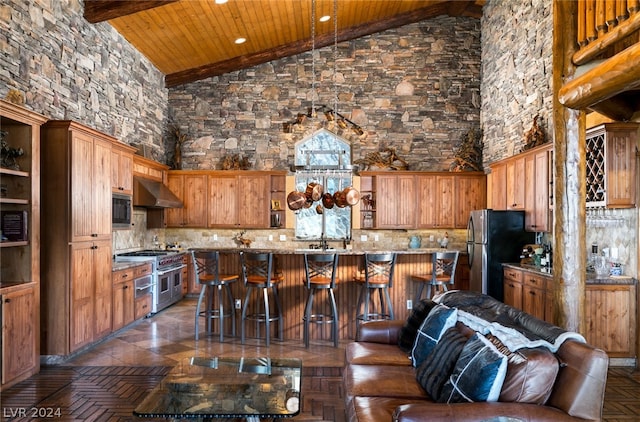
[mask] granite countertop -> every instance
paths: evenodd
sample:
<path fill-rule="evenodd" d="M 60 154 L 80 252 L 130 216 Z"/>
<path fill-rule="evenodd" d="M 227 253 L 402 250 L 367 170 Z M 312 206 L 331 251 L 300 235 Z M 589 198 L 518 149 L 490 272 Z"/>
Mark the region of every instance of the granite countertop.
<path fill-rule="evenodd" d="M 114 261 L 112 263 L 112 272 L 124 270 L 148 264 L 148 263 L 152 262 L 153 258 L 149 258 L 149 260 L 131 261 L 118 262 Z"/>
<path fill-rule="evenodd" d="M 322 249 L 304 248 L 279 249 L 275 248 L 246 248 L 240 247 L 234 248 L 225 247 L 221 248 L 190 248 L 189 251 L 218 251 L 222 253 L 252 252 L 257 253 L 267 253 L 271 252 L 275 254 L 286 255 L 300 255 L 310 253 L 328 253 L 326 254 L 336 253 L 342 255 L 363 255 L 367 253 L 385 253 L 408 254 L 429 254 L 446 251 L 455 251 L 455 249 L 429 248 L 417 248 L 395 249 L 391 250 L 387 249 L 344 249 L 340 248 L 323 250 Z M 466 254 L 466 250 L 457 250 L 462 254 Z"/>
<path fill-rule="evenodd" d="M 587 272 L 586 279 L 586 284 L 603 284 L 632 285 L 636 283 L 636 279 L 630 276 L 614 276 L 598 277 L 595 273 Z M 531 265 L 516 263 L 504 263 L 503 267 L 511 267 L 516 269 L 523 270 L 536 274 L 548 277 L 553 277 L 553 269 L 551 268 L 538 267 Z"/>

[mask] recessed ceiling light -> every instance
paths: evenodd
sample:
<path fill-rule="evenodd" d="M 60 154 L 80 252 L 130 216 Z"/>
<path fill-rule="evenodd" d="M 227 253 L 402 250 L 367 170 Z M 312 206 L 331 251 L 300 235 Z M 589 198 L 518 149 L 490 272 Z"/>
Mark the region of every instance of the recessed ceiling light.
<path fill-rule="evenodd" d="M 332 18 L 328 15 L 327 15 L 320 17 L 319 21 L 321 22 L 325 22 L 330 20 Z"/>
<path fill-rule="evenodd" d="M 239 39 L 238 37 L 235 41 L 236 44 L 241 44 L 247 41 L 246 40 L 246 39 L 241 37 Z"/>
<path fill-rule="evenodd" d="M 215 0 L 215 4 L 222 4 L 227 3 L 228 0 Z"/>

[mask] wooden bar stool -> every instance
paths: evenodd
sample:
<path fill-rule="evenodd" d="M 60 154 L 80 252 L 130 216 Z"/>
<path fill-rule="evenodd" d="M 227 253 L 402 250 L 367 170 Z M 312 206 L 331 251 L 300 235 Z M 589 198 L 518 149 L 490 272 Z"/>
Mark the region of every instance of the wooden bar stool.
<path fill-rule="evenodd" d="M 257 337 L 260 337 L 260 324 L 265 323 L 266 339 L 266 345 L 269 346 L 270 342 L 271 332 L 270 328 L 272 322 L 278 322 L 278 340 L 283 341 L 283 319 L 282 308 L 278 293 L 278 286 L 284 279 L 283 275 L 276 270 L 274 263 L 274 257 L 273 253 L 263 253 L 241 252 L 242 274 L 245 287 L 247 291 L 242 309 L 241 326 L 241 343 L 245 344 L 245 326 L 248 319 L 256 322 Z M 249 314 L 248 312 L 252 292 L 258 288 L 262 294 L 262 303 L 255 304 L 255 311 Z M 272 296 L 277 312 L 272 314 L 271 309 L 270 296 Z"/>
<path fill-rule="evenodd" d="M 355 275 L 354 280 L 361 285 L 356 311 L 356 327 L 358 327 L 360 321 L 364 321 L 378 319 L 394 319 L 394 315 L 393 308 L 389 293 L 389 288 L 391 288 L 393 283 L 393 276 L 396 258 L 396 253 L 377 254 L 373 253 L 367 253 L 364 257 L 364 269 Z M 374 309 L 370 313 L 370 305 L 375 305 L 375 293 L 377 290 L 379 298 L 378 302 L 379 310 Z M 374 294 L 373 298 L 371 295 L 372 291 Z"/>
<path fill-rule="evenodd" d="M 418 303 L 421 298 L 424 286 L 427 285 L 427 298 L 431 300 L 432 294 L 432 287 L 437 290 L 441 288 L 444 292 L 448 291 L 447 285 L 453 285 L 455 281 L 455 273 L 457 265 L 459 253 L 458 251 L 449 251 L 445 252 L 432 253 L 432 265 L 430 274 L 411 275 L 411 279 L 420 283 L 419 288 L 414 303 Z"/>
<path fill-rule="evenodd" d="M 335 348 L 338 346 L 338 334 L 339 320 L 336 302 L 334 293 L 334 289 L 338 281 L 337 276 L 338 254 L 304 254 L 305 270 L 305 285 L 308 291 L 309 291 L 305 307 L 305 312 L 303 317 L 304 329 L 304 338 L 305 348 L 309 347 L 309 337 L 310 324 L 313 323 L 322 325 L 327 324 L 332 324 L 332 337 Z M 329 299 L 330 313 L 313 313 L 313 305 L 316 292 L 326 290 Z"/>
<path fill-rule="evenodd" d="M 234 304 L 234 299 L 231 291 L 230 284 L 240 279 L 236 273 L 231 275 L 219 273 L 219 252 L 209 251 L 192 251 L 192 259 L 196 283 L 200 284 L 201 288 L 196 308 L 195 321 L 195 339 L 199 340 L 199 318 L 204 317 L 207 323 L 207 332 L 211 334 L 213 320 L 219 319 L 219 338 L 222 343 L 224 336 L 224 321 L 225 317 L 231 318 L 232 326 L 232 336 L 236 336 L 236 328 Z M 225 312 L 225 295 L 229 306 Z M 206 296 L 206 304 L 204 309 L 202 309 L 202 303 Z"/>

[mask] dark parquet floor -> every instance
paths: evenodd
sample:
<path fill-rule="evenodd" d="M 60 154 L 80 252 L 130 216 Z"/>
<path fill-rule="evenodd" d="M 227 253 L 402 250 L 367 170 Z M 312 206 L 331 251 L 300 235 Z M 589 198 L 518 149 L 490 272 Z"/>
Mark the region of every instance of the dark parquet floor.
<path fill-rule="evenodd" d="M 248 340 L 246 345 L 240 345 L 238 339 L 228 339 L 219 344 L 217 336 L 206 337 L 198 342 L 193 341 L 193 318 L 194 306 L 192 301 L 184 301 L 152 317 L 123 330 L 104 342 L 60 365 L 43 366 L 40 373 L 0 393 L 0 421 L 58 420 L 63 421 L 144 421 L 133 417 L 132 411 L 176 363 L 185 357 L 196 355 L 241 356 L 249 355 L 258 356 L 267 354 L 273 357 L 297 357 L 303 360 L 301 413 L 292 420 L 311 422 L 345 422 L 344 397 L 341 381 L 344 360 L 344 342 L 336 348 L 327 341 L 316 341 L 308 350 L 297 341 L 275 342 L 267 349 L 258 341 Z M 619 422 L 640 421 L 640 371 L 633 368 L 616 367 L 609 370 L 603 415 L 604 422 Z"/>

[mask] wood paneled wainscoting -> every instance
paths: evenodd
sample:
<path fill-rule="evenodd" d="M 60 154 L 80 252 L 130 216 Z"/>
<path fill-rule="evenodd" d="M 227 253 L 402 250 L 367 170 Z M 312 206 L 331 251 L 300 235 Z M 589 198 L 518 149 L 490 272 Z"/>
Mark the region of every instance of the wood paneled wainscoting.
<path fill-rule="evenodd" d="M 283 272 L 285 280 L 280 286 L 280 297 L 283 305 L 284 321 L 284 339 L 289 340 L 303 340 L 303 327 L 302 320 L 307 293 L 303 283 L 304 275 L 304 263 L 302 254 L 277 254 L 277 267 Z M 355 318 L 359 287 L 353 280 L 353 276 L 362 266 L 363 255 L 341 255 L 338 268 L 338 285 L 335 291 L 339 314 L 339 338 L 343 340 L 355 338 Z M 410 311 L 407 308 L 407 300 L 414 300 L 419 285 L 411 280 L 410 275 L 429 272 L 431 267 L 431 255 L 427 253 L 398 254 L 394 277 L 393 286 L 390 291 L 396 319 L 406 319 Z M 238 252 L 221 254 L 221 273 L 241 273 Z M 456 274 L 456 283 L 453 288 L 468 289 L 468 275 L 467 256 L 461 253 Z M 311 324 L 310 333 L 311 340 L 330 339 L 330 325 Z M 314 313 L 329 313 L 329 307 L 325 300 L 324 292 L 320 292 L 314 303 Z M 244 300 L 245 290 L 242 282 L 232 284 L 232 291 L 235 298 Z M 189 279 L 189 294 L 193 295 L 199 292 L 198 286 L 194 286 L 191 273 Z M 247 323 L 247 337 L 251 338 L 256 336 L 254 323 Z M 236 311 L 239 319 L 240 312 Z"/>

